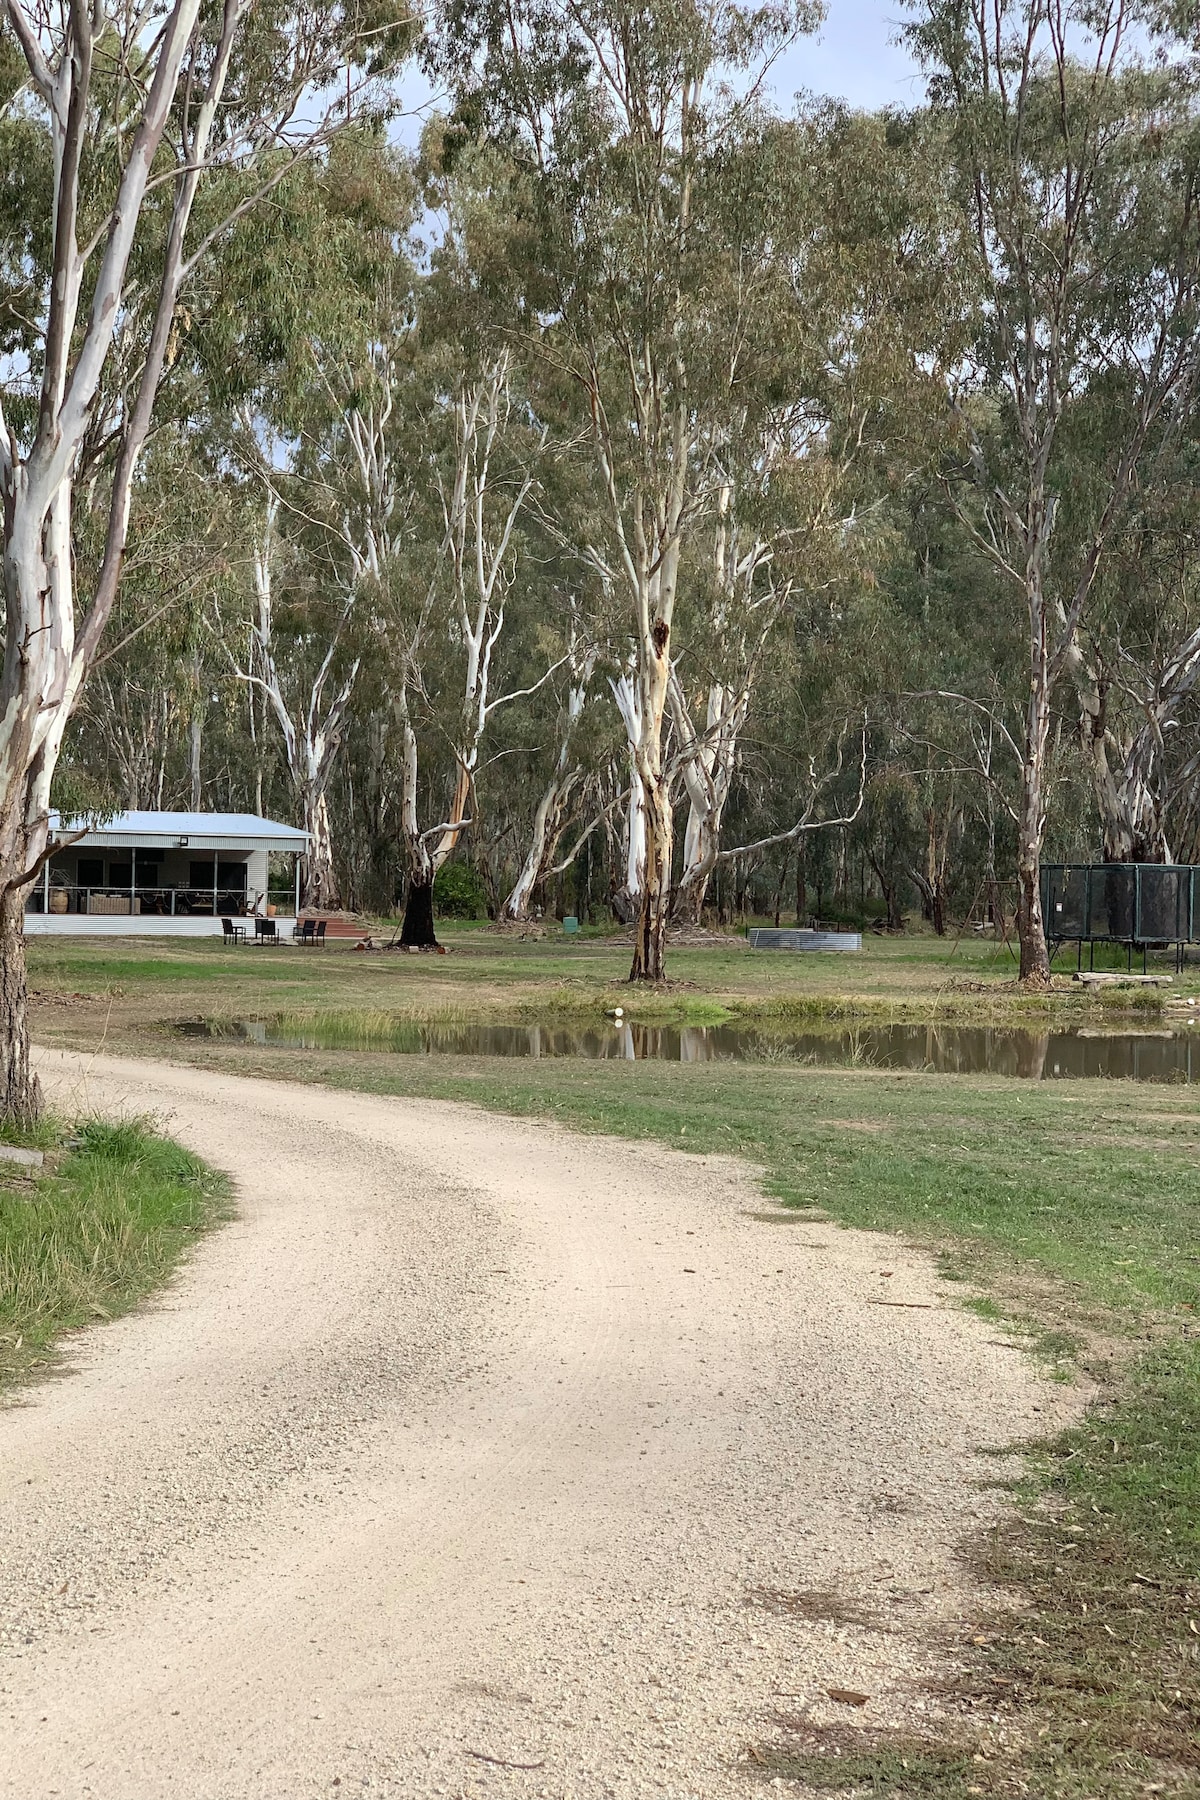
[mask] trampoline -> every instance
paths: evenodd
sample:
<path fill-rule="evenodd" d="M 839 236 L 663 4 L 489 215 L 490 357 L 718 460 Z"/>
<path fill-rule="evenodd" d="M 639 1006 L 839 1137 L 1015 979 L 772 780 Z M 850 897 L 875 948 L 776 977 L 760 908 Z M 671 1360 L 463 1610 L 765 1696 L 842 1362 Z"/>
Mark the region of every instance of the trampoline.
<path fill-rule="evenodd" d="M 1041 873 L 1041 899 L 1047 940 L 1053 952 L 1073 940 L 1078 945 L 1077 966 L 1081 967 L 1083 945 L 1088 944 L 1092 967 L 1097 942 L 1124 945 L 1130 968 L 1135 949 L 1142 952 L 1144 967 L 1148 949 L 1175 949 L 1176 970 L 1182 969 L 1186 946 L 1200 941 L 1200 865 L 1111 863 L 1098 865 L 1044 864 Z"/>

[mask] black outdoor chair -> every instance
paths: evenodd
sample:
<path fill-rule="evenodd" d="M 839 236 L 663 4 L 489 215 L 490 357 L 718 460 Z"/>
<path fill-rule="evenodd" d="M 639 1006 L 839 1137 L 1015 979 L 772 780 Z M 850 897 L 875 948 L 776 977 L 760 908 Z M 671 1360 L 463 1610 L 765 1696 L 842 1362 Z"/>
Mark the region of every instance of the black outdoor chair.
<path fill-rule="evenodd" d="M 246 942 L 246 928 L 235 924 L 231 918 L 222 917 L 223 941 L 227 944 L 238 945 Z"/>
<path fill-rule="evenodd" d="M 327 921 L 323 919 L 317 922 L 313 938 L 314 944 L 324 948 L 325 946 Z"/>
<path fill-rule="evenodd" d="M 255 941 L 264 944 L 277 944 L 279 941 L 275 919 L 255 916 Z"/>
<path fill-rule="evenodd" d="M 298 922 L 294 931 L 294 941 L 302 946 L 312 944 L 314 940 L 315 921 L 310 918 Z"/>

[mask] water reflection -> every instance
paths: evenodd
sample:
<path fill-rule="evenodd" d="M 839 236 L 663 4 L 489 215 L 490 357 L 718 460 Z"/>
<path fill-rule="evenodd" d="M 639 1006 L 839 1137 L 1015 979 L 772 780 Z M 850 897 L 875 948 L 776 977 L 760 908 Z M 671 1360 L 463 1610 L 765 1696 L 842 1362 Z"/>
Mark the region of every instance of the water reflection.
<path fill-rule="evenodd" d="M 1051 1031 L 943 1024 L 895 1024 L 828 1031 L 769 1031 L 742 1023 L 713 1026 L 646 1025 L 625 1021 L 586 1027 L 550 1025 L 420 1025 L 400 1020 L 383 1038 L 376 1029 L 358 1041 L 344 1025 L 306 1027 L 263 1020 L 242 1020 L 233 1024 L 202 1020 L 179 1028 L 190 1035 L 235 1037 L 258 1045 L 311 1050 L 363 1050 L 402 1054 L 706 1063 L 732 1060 L 782 1065 L 855 1066 L 962 1074 L 991 1074 L 1026 1080 L 1093 1078 L 1189 1082 L 1200 1079 L 1200 1032 L 1184 1028 L 1107 1033 L 1085 1028 Z"/>

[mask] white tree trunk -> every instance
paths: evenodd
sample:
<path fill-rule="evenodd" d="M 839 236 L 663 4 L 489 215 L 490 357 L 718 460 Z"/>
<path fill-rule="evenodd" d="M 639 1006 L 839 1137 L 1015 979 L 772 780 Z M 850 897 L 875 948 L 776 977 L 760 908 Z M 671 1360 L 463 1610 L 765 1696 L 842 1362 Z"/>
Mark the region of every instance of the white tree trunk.
<path fill-rule="evenodd" d="M 513 484 L 493 478 L 493 464 L 513 412 L 510 359 L 505 353 L 463 388 L 455 404 L 454 477 L 443 499 L 444 538 L 419 618 L 402 648 L 395 704 L 403 741 L 401 810 L 410 881 L 400 943 L 411 948 L 435 948 L 432 902 L 433 882 L 470 825 L 469 808 L 487 724 L 499 708 L 539 688 L 560 664 L 554 664 L 531 688 L 493 695 L 494 660 L 505 626 L 505 599 L 515 577 L 515 529 L 535 484 L 528 470 Z M 463 649 L 462 684 L 456 724 L 451 734 L 455 768 L 454 788 L 446 820 L 422 831 L 418 819 L 418 741 L 408 701 L 409 686 L 424 687 L 424 663 L 432 641 L 444 571 L 449 570 L 451 596 L 446 635 Z M 369 491 L 376 495 L 385 520 L 393 514 L 397 489 L 385 429 L 386 409 L 380 421 L 352 420 L 352 431 Z M 381 521 L 364 521 L 364 544 L 354 550 L 367 566 L 383 567 L 380 549 L 387 528 Z"/>
<path fill-rule="evenodd" d="M 283 740 L 285 761 L 309 839 L 308 849 L 301 861 L 301 908 L 329 912 L 340 905 L 328 804 L 328 791 L 342 746 L 351 698 L 362 661 L 355 656 L 339 688 L 327 704 L 326 692 L 339 644 L 353 614 L 354 592 L 349 595 L 314 675 L 308 678 L 286 669 L 275 631 L 273 601 L 273 567 L 277 502 L 269 495 L 262 534 L 254 556 L 256 615 L 252 630 L 253 667 L 245 671 L 235 664 L 237 676 L 261 692 L 274 715 Z"/>
<path fill-rule="evenodd" d="M 548 872 L 567 822 L 570 800 L 582 777 L 582 770 L 571 762 L 572 740 L 583 713 L 596 660 L 595 647 L 581 648 L 577 622 L 573 615 L 569 639 L 568 657 L 573 674 L 560 720 L 559 747 L 553 774 L 535 809 L 530 845 L 522 869 L 500 912 L 501 919 L 517 922 L 527 919 L 532 897 Z"/>
<path fill-rule="evenodd" d="M 1085 655 L 1077 634 L 1071 645 L 1068 662 L 1080 707 L 1080 738 L 1099 817 L 1104 861 L 1165 863 L 1172 860 L 1165 823 L 1172 792 L 1165 754 L 1167 734 L 1176 727 L 1181 709 L 1200 681 L 1200 629 L 1187 633 L 1163 661 L 1138 667 L 1127 648 L 1122 655 L 1126 701 L 1132 715 L 1132 724 L 1111 718 L 1111 687 L 1096 661 Z"/>
<path fill-rule="evenodd" d="M 683 862 L 672 906 L 676 918 L 693 924 L 699 921 L 710 878 L 718 860 L 722 822 L 736 769 L 739 738 L 748 713 L 749 692 L 744 688 L 736 692 L 723 683 L 709 689 L 703 742 L 684 766 L 684 780 L 690 808 L 685 833 Z"/>
<path fill-rule="evenodd" d="M 86 220 L 89 234 L 100 226 L 89 317 L 79 316 L 89 250 L 77 240 L 86 146 L 94 129 L 93 52 L 113 25 L 102 7 L 72 6 L 53 29 L 17 0 L 4 0 L 3 11 L 48 121 L 53 147 L 53 264 L 47 293 L 41 392 L 31 440 L 23 447 L 0 409 L 0 495 L 3 505 L 3 576 L 7 615 L 5 657 L 0 686 L 0 1115 L 25 1120 L 36 1114 L 41 1098 L 29 1066 L 22 914 L 32 879 L 48 850 L 50 788 L 69 718 L 112 608 L 122 565 L 133 477 L 151 419 L 184 266 L 182 245 L 244 4 L 232 4 L 196 78 L 190 159 L 196 166 L 179 181 L 141 376 L 122 426 L 110 494 L 107 536 L 90 612 L 77 634 L 71 520 L 73 489 L 125 295 L 126 273 L 152 167 L 159 151 L 196 26 L 200 0 L 177 0 L 156 23 L 154 45 L 113 148 L 125 160 L 115 171 L 116 195 L 107 214 Z"/>
<path fill-rule="evenodd" d="M 647 862 L 647 820 L 646 791 L 639 768 L 638 746 L 644 734 L 640 689 L 632 671 L 627 670 L 609 683 L 626 731 L 629 785 L 624 838 L 624 883 L 613 897 L 614 909 L 624 924 L 639 919 L 642 911 Z"/>
<path fill-rule="evenodd" d="M 327 796 L 324 788 L 310 788 L 304 795 L 304 827 L 309 837 L 308 849 L 302 864 L 302 906 L 307 909 L 322 912 L 335 909 L 341 904 L 333 858 L 333 847 Z"/>

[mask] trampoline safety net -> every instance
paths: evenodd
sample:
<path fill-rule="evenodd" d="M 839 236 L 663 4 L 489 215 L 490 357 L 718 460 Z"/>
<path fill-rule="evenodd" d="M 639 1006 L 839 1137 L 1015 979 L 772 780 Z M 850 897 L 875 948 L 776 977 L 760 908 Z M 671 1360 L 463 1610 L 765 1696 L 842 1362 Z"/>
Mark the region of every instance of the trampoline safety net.
<path fill-rule="evenodd" d="M 1055 940 L 1110 941 L 1126 944 L 1176 944 L 1200 942 L 1200 865 L 1112 864 L 1088 865 L 1044 864 L 1041 872 L 1043 917 L 1048 938 Z"/>

